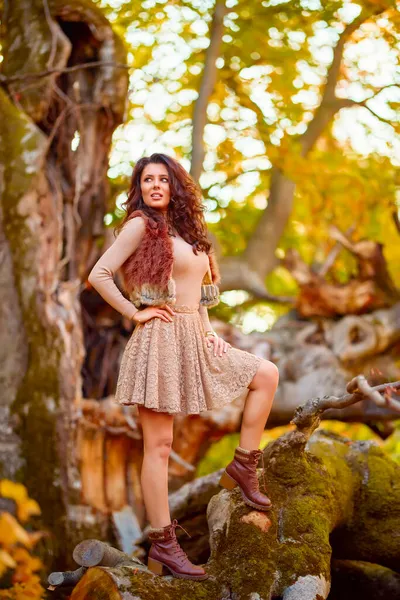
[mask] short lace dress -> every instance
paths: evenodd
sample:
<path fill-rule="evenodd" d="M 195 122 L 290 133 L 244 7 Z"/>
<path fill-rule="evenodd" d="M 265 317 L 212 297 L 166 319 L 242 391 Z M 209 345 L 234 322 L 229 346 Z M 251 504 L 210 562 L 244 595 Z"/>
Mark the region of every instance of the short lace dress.
<path fill-rule="evenodd" d="M 208 348 L 203 321 L 199 311 L 202 279 L 208 268 L 208 258 L 205 252 L 194 254 L 190 245 L 177 236 L 173 238 L 174 259 L 172 276 L 176 286 L 176 303 L 173 307 L 175 314 L 171 323 L 158 318 L 153 318 L 142 324 L 137 324 L 124 350 L 121 360 L 115 399 L 121 405 L 142 405 L 155 411 L 173 414 L 194 414 L 219 408 L 243 395 L 251 382 L 263 358 L 232 346 L 220 356 L 215 356 L 212 342 Z"/>

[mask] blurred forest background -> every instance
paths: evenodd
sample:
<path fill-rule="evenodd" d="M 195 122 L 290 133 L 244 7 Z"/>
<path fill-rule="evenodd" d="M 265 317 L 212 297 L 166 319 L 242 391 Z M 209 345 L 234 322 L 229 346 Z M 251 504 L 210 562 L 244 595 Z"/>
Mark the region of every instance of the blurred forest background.
<path fill-rule="evenodd" d="M 4 589 L 13 584 L 22 593 L 29 585 L 38 599 L 44 593 L 37 574 L 44 565 L 20 548 L 35 549 L 49 567 L 71 568 L 71 548 L 86 537 L 109 541 L 127 553 L 140 541 L 146 521 L 140 486 L 141 432 L 134 411 L 112 404 L 120 357 L 133 326 L 106 304 L 86 281 L 91 267 L 113 240 L 113 229 L 120 219 L 133 165 L 142 156 L 162 151 L 179 159 L 202 187 L 207 224 L 219 257 L 222 279 L 220 304 L 209 312 L 215 328 L 227 341 L 276 362 L 280 370 L 280 385 L 262 445 L 296 429 L 290 421 L 297 406 L 316 396 L 343 396 L 348 380 L 362 373 L 372 386 L 400 380 L 400 65 L 400 16 L 396 0 L 169 0 L 2 0 L 0 94 L 0 338 L 0 460 L 1 464 L 0 575 Z M 216 413 L 176 419 L 174 447 L 170 463 L 170 485 L 173 495 L 210 476 L 228 462 L 238 439 L 243 397 Z M 352 440 L 371 440 L 395 463 L 400 463 L 400 424 L 396 396 L 387 392 L 384 405 L 371 398 L 324 412 L 323 428 Z M 207 561 L 209 554 L 204 505 L 183 509 L 178 496 L 171 496 L 171 506 L 197 530 L 192 556 Z M 21 597 L 7 589 L 0 598 Z M 17 523 L 30 522 L 29 533 Z M 381 563 L 393 569 L 392 559 Z"/>

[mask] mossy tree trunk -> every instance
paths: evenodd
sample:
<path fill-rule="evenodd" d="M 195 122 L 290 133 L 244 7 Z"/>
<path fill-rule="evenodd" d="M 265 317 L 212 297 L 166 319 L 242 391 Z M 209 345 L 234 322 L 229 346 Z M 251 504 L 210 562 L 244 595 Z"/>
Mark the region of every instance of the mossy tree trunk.
<path fill-rule="evenodd" d="M 396 585 L 400 553 L 400 540 L 394 533 L 400 529 L 400 468 L 372 443 L 351 441 L 331 433 L 320 431 L 312 435 L 296 430 L 269 444 L 264 452 L 265 470 L 268 491 L 275 504 L 269 514 L 253 510 L 244 505 L 239 491 L 220 491 L 209 477 L 205 498 L 212 495 L 207 508 L 208 525 L 204 520 L 204 535 L 209 537 L 211 553 L 205 567 L 210 577 L 201 583 L 154 576 L 142 565 L 135 564 L 113 567 L 91 567 L 74 589 L 71 600 L 94 600 L 102 598 L 172 599 L 243 600 L 326 600 L 331 590 L 331 559 L 358 561 L 366 562 L 375 575 L 379 570 L 389 575 L 390 587 Z M 189 544 L 198 544 L 196 537 L 184 547 L 191 558 L 196 560 Z M 387 594 L 387 600 L 394 600 L 396 596 Z M 187 525 L 189 534 L 194 528 Z M 211 489 L 215 485 L 214 496 Z"/>
<path fill-rule="evenodd" d="M 80 480 L 75 449 L 74 424 L 81 397 L 81 368 L 84 354 L 80 308 L 80 292 L 96 249 L 94 238 L 102 234 L 107 194 L 106 174 L 112 131 L 122 122 L 127 92 L 127 71 L 109 64 L 125 63 L 125 54 L 122 44 L 97 6 L 89 0 L 72 0 L 66 4 L 60 0 L 14 0 L 6 4 L 3 22 L 3 53 L 0 96 L 2 118 L 0 124 L 0 250 L 3 258 L 1 262 L 0 315 L 6 326 L 1 328 L 1 412 L 2 420 L 0 461 L 3 476 L 20 479 L 27 485 L 29 492 L 41 504 L 43 525 L 52 529 L 55 556 L 61 556 L 74 541 L 75 532 L 93 523 L 92 511 L 80 505 Z M 107 65 L 62 72 L 65 68 L 105 60 Z"/>

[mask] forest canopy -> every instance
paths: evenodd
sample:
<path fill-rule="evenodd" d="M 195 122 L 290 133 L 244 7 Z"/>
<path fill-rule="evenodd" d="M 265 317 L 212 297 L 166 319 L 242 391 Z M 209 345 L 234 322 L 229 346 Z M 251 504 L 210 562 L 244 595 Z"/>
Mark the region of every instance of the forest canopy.
<path fill-rule="evenodd" d="M 283 169 L 296 184 L 292 212 L 276 247 L 276 256 L 280 259 L 288 248 L 296 247 L 306 262 L 320 264 L 336 242 L 329 236 L 330 226 L 338 226 L 343 231 L 352 230 L 353 240 L 371 239 L 384 244 L 384 254 L 394 281 L 399 277 L 400 251 L 398 227 L 400 132 L 399 14 L 391 2 L 365 2 L 302 0 L 260 2 L 228 0 L 223 20 L 215 85 L 206 107 L 206 123 L 204 129 L 204 162 L 199 179 L 204 194 L 207 221 L 218 239 L 223 255 L 239 255 L 244 252 L 262 212 L 267 208 L 273 165 Z M 126 44 L 131 69 L 128 119 L 115 133 L 109 173 L 114 192 L 106 220 L 109 225 L 121 216 L 117 207 L 124 201 L 131 167 L 139 157 L 157 150 L 175 155 L 189 170 L 191 166 L 194 123 L 192 119 L 204 79 L 215 2 L 204 0 L 183 2 L 102 0 L 100 4 Z M 302 140 L 310 133 L 321 106 L 329 69 L 343 33 L 358 17 L 361 23 L 345 46 L 336 76 L 335 106 L 326 107 L 332 114 L 306 154 L 301 149 Z M 265 279 L 269 291 L 280 296 L 296 293 L 296 284 L 287 271 L 278 265 Z M 329 275 L 332 281 L 345 282 L 355 273 L 355 260 L 344 250 L 338 257 Z M 229 304 L 240 304 L 248 295 L 227 292 L 223 298 Z M 363 23 L 362 14 L 367 11 L 370 17 Z M 263 311 L 264 322 L 270 313 Z"/>

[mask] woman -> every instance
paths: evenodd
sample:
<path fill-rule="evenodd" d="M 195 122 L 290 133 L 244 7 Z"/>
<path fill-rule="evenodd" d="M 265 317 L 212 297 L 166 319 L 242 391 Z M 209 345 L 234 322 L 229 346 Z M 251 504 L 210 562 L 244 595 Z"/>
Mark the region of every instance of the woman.
<path fill-rule="evenodd" d="M 214 332 L 208 317 L 207 307 L 217 305 L 219 276 L 217 263 L 212 253 L 203 214 L 200 189 L 177 161 L 163 154 L 155 154 L 139 160 L 133 172 L 130 191 L 125 205 L 126 214 L 119 228 L 120 233 L 115 241 L 94 266 L 88 280 L 110 305 L 137 324 L 122 356 L 115 400 L 123 405 L 137 405 L 143 433 L 144 449 L 141 477 L 143 495 L 150 526 L 149 538 L 152 542 L 147 566 L 160 575 L 166 566 L 174 577 L 202 580 L 208 577 L 204 569 L 191 563 L 176 539 L 177 520 L 171 521 L 168 502 L 168 462 L 173 436 L 173 415 L 178 413 L 193 414 L 220 407 L 236 398 L 248 388 L 240 435 L 240 446 L 236 448 L 234 458 L 224 472 L 220 484 L 228 489 L 239 486 L 245 503 L 259 510 L 267 510 L 272 506 L 269 498 L 259 490 L 256 468 L 262 452 L 258 448 L 271 407 L 278 382 L 278 370 L 274 364 L 250 353 L 232 347 Z M 114 283 L 114 274 L 121 267 L 126 291 L 130 299 L 125 298 Z"/>

